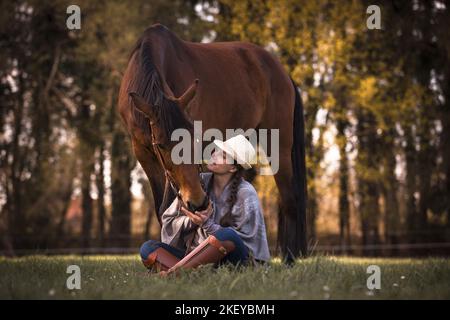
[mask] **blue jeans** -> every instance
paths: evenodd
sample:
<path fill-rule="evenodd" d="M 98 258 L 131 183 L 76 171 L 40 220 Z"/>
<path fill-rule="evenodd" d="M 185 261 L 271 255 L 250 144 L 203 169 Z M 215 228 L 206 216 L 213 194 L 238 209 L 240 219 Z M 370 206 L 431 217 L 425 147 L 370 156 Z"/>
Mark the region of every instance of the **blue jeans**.
<path fill-rule="evenodd" d="M 235 249 L 231 252 L 226 255 L 220 262 L 221 263 L 229 262 L 235 265 L 239 264 L 243 264 L 247 261 L 249 254 L 247 247 L 244 244 L 242 240 L 235 230 L 229 227 L 225 228 L 221 228 L 213 234 L 219 241 L 231 241 L 235 244 Z M 165 243 L 153 240 L 149 240 L 142 245 L 140 249 L 140 253 L 142 260 L 147 259 L 148 255 L 158 248 L 163 248 L 171 253 L 178 258 L 181 259 L 185 256 L 185 252 L 181 250 L 171 246 Z"/>

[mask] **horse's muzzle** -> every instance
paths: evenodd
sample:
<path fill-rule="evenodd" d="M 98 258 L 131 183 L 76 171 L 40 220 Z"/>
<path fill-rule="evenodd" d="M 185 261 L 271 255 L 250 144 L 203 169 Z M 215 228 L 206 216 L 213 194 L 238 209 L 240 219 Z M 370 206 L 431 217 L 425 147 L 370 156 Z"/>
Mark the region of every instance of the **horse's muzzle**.
<path fill-rule="evenodd" d="M 202 204 L 199 206 L 198 207 L 194 205 L 188 201 L 187 204 L 187 209 L 192 212 L 199 211 L 203 211 L 207 209 L 209 205 L 209 198 L 207 194 L 204 199 Z"/>

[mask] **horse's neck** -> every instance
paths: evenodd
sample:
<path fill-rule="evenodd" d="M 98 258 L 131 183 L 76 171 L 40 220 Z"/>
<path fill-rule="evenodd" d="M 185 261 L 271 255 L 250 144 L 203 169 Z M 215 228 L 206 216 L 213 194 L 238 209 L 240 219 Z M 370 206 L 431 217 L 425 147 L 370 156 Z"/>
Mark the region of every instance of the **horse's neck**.
<path fill-rule="evenodd" d="M 183 94 L 190 85 L 192 85 L 195 75 L 191 66 L 189 56 L 187 53 L 189 49 L 187 45 L 184 42 L 177 38 L 170 37 L 164 40 L 167 42 L 161 45 L 160 52 L 154 53 L 163 57 L 163 61 L 160 62 L 158 68 L 164 84 L 164 91 L 167 96 L 171 96 L 178 97 Z M 158 58 L 154 60 L 159 60 Z"/>

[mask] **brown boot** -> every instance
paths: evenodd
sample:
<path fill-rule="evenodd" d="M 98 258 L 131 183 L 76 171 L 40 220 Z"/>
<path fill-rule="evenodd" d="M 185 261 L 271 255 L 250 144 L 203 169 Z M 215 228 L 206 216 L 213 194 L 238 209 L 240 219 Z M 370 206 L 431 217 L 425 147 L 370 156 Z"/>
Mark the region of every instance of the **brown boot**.
<path fill-rule="evenodd" d="M 168 270 L 168 273 L 172 273 L 181 268 L 194 268 L 200 265 L 212 263 L 217 263 L 224 258 L 227 254 L 231 252 L 235 249 L 235 244 L 231 241 L 222 241 L 218 240 L 214 235 L 210 235 L 207 239 L 198 246 L 175 265 Z"/>
<path fill-rule="evenodd" d="M 167 271 L 179 262 L 179 258 L 176 257 L 172 254 L 163 248 L 159 247 L 151 253 L 148 256 L 146 260 L 143 260 L 144 265 L 150 270 L 158 272 L 163 271 Z"/>

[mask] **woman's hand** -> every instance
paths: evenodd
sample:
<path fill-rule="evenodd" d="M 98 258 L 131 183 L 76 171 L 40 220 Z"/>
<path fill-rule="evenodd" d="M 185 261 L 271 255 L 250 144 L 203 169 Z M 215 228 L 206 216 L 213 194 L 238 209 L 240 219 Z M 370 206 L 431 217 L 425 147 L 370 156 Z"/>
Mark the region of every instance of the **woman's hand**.
<path fill-rule="evenodd" d="M 195 211 L 195 213 L 193 213 L 185 208 L 184 206 L 181 207 L 181 211 L 187 216 L 188 216 L 193 223 L 199 226 L 201 226 L 208 220 L 212 213 L 213 209 L 211 202 L 206 209 L 202 211 Z"/>

